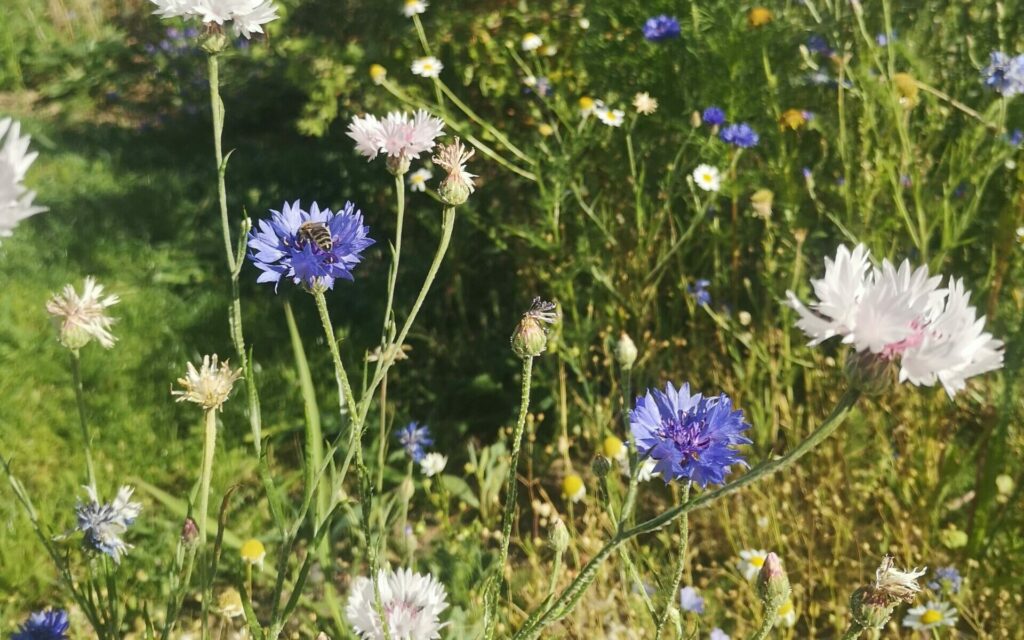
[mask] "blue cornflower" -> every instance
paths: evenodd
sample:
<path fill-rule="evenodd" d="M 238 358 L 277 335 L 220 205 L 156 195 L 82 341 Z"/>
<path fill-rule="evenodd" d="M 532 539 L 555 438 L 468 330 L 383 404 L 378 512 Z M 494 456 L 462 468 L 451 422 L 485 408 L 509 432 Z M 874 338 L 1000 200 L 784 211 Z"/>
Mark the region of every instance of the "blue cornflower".
<path fill-rule="evenodd" d="M 706 288 L 712 283 L 706 279 L 699 279 L 687 287 L 687 291 L 694 299 L 697 304 L 702 306 L 710 304 L 712 299 L 710 293 Z"/>
<path fill-rule="evenodd" d="M 759 141 L 759 135 L 746 123 L 730 124 L 723 128 L 719 134 L 719 138 L 724 142 L 742 148 L 749 148 L 757 145 Z"/>
<path fill-rule="evenodd" d="M 28 620 L 19 627 L 19 631 L 11 635 L 11 640 L 66 640 L 69 625 L 68 616 L 65 611 L 51 609 L 30 614 Z"/>
<path fill-rule="evenodd" d="M 1006 137 L 1007 142 L 1013 147 L 1019 147 L 1024 141 L 1024 132 L 1020 129 L 1016 129 Z"/>
<path fill-rule="evenodd" d="M 101 503 L 98 498 L 96 488 L 92 486 L 85 487 L 89 500 L 86 502 L 78 501 L 75 508 L 78 531 L 84 532 L 86 545 L 95 551 L 108 554 L 117 564 L 131 547 L 121 537 L 138 516 L 141 511 L 141 504 L 130 500 L 134 489 L 129 486 L 122 486 L 111 503 Z"/>
<path fill-rule="evenodd" d="M 806 45 L 807 49 L 812 53 L 828 56 L 832 55 L 833 51 L 824 37 L 818 34 L 812 34 L 808 39 Z"/>
<path fill-rule="evenodd" d="M 933 580 L 927 583 L 928 588 L 936 592 L 941 592 L 947 590 L 954 594 L 959 593 L 962 585 L 962 578 L 957 569 L 951 565 L 946 567 L 941 567 L 935 570 Z"/>
<path fill-rule="evenodd" d="M 675 17 L 666 15 L 660 15 L 648 19 L 645 23 L 643 29 L 644 36 L 647 40 L 655 42 L 679 37 L 681 32 L 679 22 Z"/>
<path fill-rule="evenodd" d="M 709 399 L 701 394 L 691 395 L 688 383 L 677 390 L 670 381 L 664 391 L 649 389 L 646 395 L 638 397 L 630 416 L 630 427 L 639 455 L 643 458 L 649 457 L 655 460 L 655 470 L 660 473 L 667 483 L 674 479 L 688 478 L 703 488 L 710 484 L 722 484 L 732 464 L 747 465 L 733 445 L 748 444 L 752 441 L 740 434 L 750 427 L 743 419 L 743 411 L 733 411 L 731 399 L 724 394 Z"/>
<path fill-rule="evenodd" d="M 702 115 L 702 119 L 705 124 L 711 126 L 719 126 L 725 123 L 725 119 L 726 119 L 724 111 L 719 107 L 712 105 L 705 109 Z"/>
<path fill-rule="evenodd" d="M 700 614 L 704 614 L 704 599 L 699 595 L 697 590 L 691 586 L 686 586 L 680 590 L 680 606 L 681 610 Z"/>
<path fill-rule="evenodd" d="M 894 31 L 887 34 L 885 33 L 880 33 L 876 35 L 876 43 L 880 46 L 887 46 L 891 42 L 895 42 L 897 39 L 898 32 Z"/>
<path fill-rule="evenodd" d="M 283 277 L 311 289 L 316 287 L 332 289 L 337 278 L 353 280 L 352 269 L 362 261 L 362 251 L 375 242 L 367 235 L 369 228 L 363 225 L 363 215 L 348 201 L 341 212 L 335 213 L 328 209 L 321 209 L 313 202 L 308 212 L 301 208 L 300 201 L 290 204 L 286 202 L 280 211 L 271 210 L 272 218 L 259 220 L 256 227 L 249 234 L 248 245 L 250 249 L 249 258 L 262 272 L 256 282 L 274 284 L 276 289 Z"/>
<path fill-rule="evenodd" d="M 426 454 L 425 448 L 431 446 L 434 442 L 427 426 L 420 426 L 418 422 L 413 421 L 398 431 L 396 435 L 397 439 L 404 449 L 406 453 L 413 461 L 418 462 L 424 458 Z"/>
<path fill-rule="evenodd" d="M 1000 51 L 990 53 L 990 64 L 982 70 L 985 85 L 991 88 L 1006 97 L 1010 97 L 1024 92 L 1024 54 L 1011 57 Z"/>

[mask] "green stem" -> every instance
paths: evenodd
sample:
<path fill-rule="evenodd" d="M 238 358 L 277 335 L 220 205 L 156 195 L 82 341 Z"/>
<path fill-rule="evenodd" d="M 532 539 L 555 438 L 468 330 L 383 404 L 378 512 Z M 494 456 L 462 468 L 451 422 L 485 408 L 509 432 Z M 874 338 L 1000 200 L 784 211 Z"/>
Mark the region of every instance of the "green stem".
<path fill-rule="evenodd" d="M 197 517 L 197 522 L 199 533 L 199 543 L 201 548 L 205 546 L 207 538 L 207 517 L 209 502 L 209 497 L 216 442 L 217 428 L 216 409 L 207 409 L 205 416 L 205 424 L 203 458 L 201 468 L 199 502 Z"/>
<path fill-rule="evenodd" d="M 225 115 L 224 105 L 219 92 L 219 58 L 215 53 L 208 56 L 208 70 L 213 126 L 215 158 L 218 180 L 218 195 L 223 237 L 228 265 L 231 272 L 235 271 L 236 267 L 230 230 L 225 180 L 226 165 L 224 161 L 222 149 L 222 137 Z"/>
<path fill-rule="evenodd" d="M 801 457 L 819 445 L 833 433 L 851 412 L 860 396 L 860 390 L 850 389 L 840 399 L 832 412 L 819 427 L 787 454 L 777 459 L 762 464 L 735 481 L 687 502 L 627 530 L 620 530 L 583 568 L 574 580 L 546 610 L 542 616 L 531 616 L 531 623 L 523 627 L 513 636 L 513 640 L 534 640 L 544 628 L 569 614 L 596 576 L 599 567 L 614 550 L 631 538 L 660 528 L 691 511 L 708 506 L 716 500 L 731 494 L 748 485 L 791 466 Z"/>
<path fill-rule="evenodd" d="M 761 625 L 757 631 L 751 636 L 751 640 L 765 640 L 773 629 L 778 618 L 777 608 L 773 610 L 769 603 L 765 603 L 763 609 L 764 613 Z"/>
<path fill-rule="evenodd" d="M 405 209 L 405 183 L 402 175 L 395 175 L 396 203 L 396 227 L 392 261 L 387 285 L 386 304 L 383 322 L 379 357 L 383 357 L 383 353 L 394 334 L 396 324 L 393 311 L 393 305 L 402 247 L 403 228 Z M 381 399 L 376 487 L 379 494 L 383 489 L 383 480 L 386 455 L 386 434 L 387 422 L 386 399 L 386 378 L 381 384 Z"/>
<path fill-rule="evenodd" d="M 841 640 L 855 640 L 859 638 L 864 630 L 864 628 L 859 624 L 855 622 L 851 622 L 850 626 L 843 635 Z"/>
<path fill-rule="evenodd" d="M 72 378 L 83 441 L 89 485 L 96 489 L 96 478 L 94 465 L 92 457 L 92 439 L 88 429 L 84 391 L 80 367 L 80 358 L 78 350 L 71 350 L 71 368 Z"/>
<path fill-rule="evenodd" d="M 513 435 L 511 457 L 506 484 L 506 498 L 503 515 L 502 537 L 498 560 L 496 566 L 498 577 L 491 585 L 493 591 L 485 596 L 486 616 L 484 639 L 490 640 L 493 636 L 497 621 L 496 602 L 504 582 L 504 577 L 515 511 L 517 492 L 517 470 L 522 438 L 529 410 L 533 356 L 528 356 L 522 359 L 522 375 L 521 396 L 519 414 Z"/>
<path fill-rule="evenodd" d="M 683 513 L 679 520 L 679 529 L 680 541 L 676 566 L 666 595 L 664 608 L 659 618 L 654 640 L 660 640 L 666 626 L 680 586 L 685 568 L 688 539 L 688 515 Z M 680 500 L 683 505 L 688 501 L 692 482 L 688 481 L 684 485 Z"/>

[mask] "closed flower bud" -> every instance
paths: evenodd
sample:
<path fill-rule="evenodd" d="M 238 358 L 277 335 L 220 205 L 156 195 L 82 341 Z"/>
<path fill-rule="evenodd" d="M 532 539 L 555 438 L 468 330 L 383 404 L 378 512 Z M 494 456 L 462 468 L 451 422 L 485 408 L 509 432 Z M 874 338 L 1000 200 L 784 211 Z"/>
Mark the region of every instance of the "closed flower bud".
<path fill-rule="evenodd" d="M 549 533 L 549 545 L 558 553 L 563 553 L 567 550 L 570 540 L 570 535 L 566 526 L 560 518 L 556 518 L 552 524 Z"/>
<path fill-rule="evenodd" d="M 405 501 L 411 500 L 415 492 L 415 488 L 412 479 L 407 475 L 399 486 L 399 497 Z"/>
<path fill-rule="evenodd" d="M 693 128 L 700 128 L 703 123 L 701 112 L 696 110 L 691 113 L 690 123 Z"/>
<path fill-rule="evenodd" d="M 624 369 L 630 369 L 636 361 L 638 355 L 638 351 L 635 344 L 627 333 L 623 331 L 620 335 L 615 347 L 615 357 L 618 364 Z"/>
<path fill-rule="evenodd" d="M 603 455 L 597 455 L 593 460 L 591 466 L 593 472 L 598 478 L 602 478 L 606 477 L 611 468 L 611 461 Z"/>
<path fill-rule="evenodd" d="M 759 572 L 757 582 L 758 593 L 763 603 L 770 609 L 777 609 L 789 598 L 791 591 L 790 583 L 778 556 L 772 552 L 767 555 Z"/>
<path fill-rule="evenodd" d="M 187 546 L 193 545 L 198 538 L 199 534 L 198 528 L 195 520 L 190 517 L 186 517 L 183 523 L 181 531 L 181 542 Z"/>
<path fill-rule="evenodd" d="M 751 205 L 757 215 L 766 220 L 770 218 L 772 214 L 772 210 L 774 194 L 771 190 L 762 188 L 754 192 L 750 199 Z"/>
<path fill-rule="evenodd" d="M 920 103 L 919 90 L 916 79 L 908 73 L 898 73 L 893 75 L 893 81 L 898 98 L 899 104 L 906 110 L 912 109 Z"/>
<path fill-rule="evenodd" d="M 870 587 L 861 587 L 853 593 L 850 600 L 851 614 L 857 624 L 868 629 L 881 629 L 888 623 L 896 604 L 886 604 L 878 599 Z"/>

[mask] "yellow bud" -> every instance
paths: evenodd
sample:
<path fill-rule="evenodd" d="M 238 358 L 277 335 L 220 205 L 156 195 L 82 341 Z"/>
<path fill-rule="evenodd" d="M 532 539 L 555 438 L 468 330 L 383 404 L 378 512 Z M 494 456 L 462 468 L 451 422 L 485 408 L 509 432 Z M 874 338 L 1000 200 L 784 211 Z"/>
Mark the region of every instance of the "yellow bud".
<path fill-rule="evenodd" d="M 751 8 L 748 14 L 748 22 L 750 26 L 755 28 L 763 26 L 769 23 L 773 20 L 773 14 L 768 8 L 761 6 Z"/>

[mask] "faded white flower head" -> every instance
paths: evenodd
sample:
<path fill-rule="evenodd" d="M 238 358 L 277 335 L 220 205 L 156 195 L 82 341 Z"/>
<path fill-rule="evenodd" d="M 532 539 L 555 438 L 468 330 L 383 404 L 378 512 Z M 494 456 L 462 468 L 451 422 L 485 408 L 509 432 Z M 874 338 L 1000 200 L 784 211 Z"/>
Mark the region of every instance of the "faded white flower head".
<path fill-rule="evenodd" d="M 407 176 L 407 180 L 410 190 L 414 192 L 424 192 L 426 189 L 426 184 L 433 176 L 432 172 L 426 168 L 421 168 Z"/>
<path fill-rule="evenodd" d="M 21 220 L 47 210 L 46 207 L 32 205 L 36 193 L 28 190 L 22 183 L 27 171 L 38 155 L 37 152 L 29 152 L 30 135 L 20 136 L 20 123 L 8 118 L 1 118 L 0 123 L 0 179 L 0 238 L 12 235 L 13 230 Z"/>
<path fill-rule="evenodd" d="M 425 476 L 432 477 L 441 473 L 445 468 L 447 464 L 448 458 L 440 453 L 435 452 L 431 452 L 426 454 L 420 461 L 421 470 Z"/>
<path fill-rule="evenodd" d="M 430 574 L 422 575 L 405 568 L 394 571 L 381 569 L 378 575 L 378 583 L 382 605 L 391 637 L 404 640 L 434 640 L 440 638 L 440 630 L 445 626 L 438 617 L 448 607 L 446 590 L 443 585 Z M 360 575 L 353 584 L 346 609 L 346 617 L 362 640 L 383 640 L 384 636 L 381 621 L 376 612 L 373 580 Z"/>
<path fill-rule="evenodd" d="M 872 588 L 877 595 L 885 597 L 889 602 L 901 601 L 906 602 L 912 602 L 921 589 L 916 580 L 927 573 L 927 567 L 918 569 L 902 570 L 895 567 L 893 557 L 888 555 L 883 558 L 882 562 L 876 572 L 876 578 Z"/>
<path fill-rule="evenodd" d="M 701 189 L 708 192 L 715 192 L 719 191 L 721 184 L 720 172 L 717 168 L 706 164 L 699 164 L 691 174 L 695 184 Z"/>
<path fill-rule="evenodd" d="M 423 153 L 428 153 L 434 149 L 436 138 L 443 133 L 444 121 L 431 115 L 423 108 L 411 115 L 403 112 L 391 112 L 382 120 L 373 115 L 354 116 L 349 126 L 347 135 L 355 141 L 357 150 L 371 161 L 383 152 L 390 161 L 397 162 L 403 169 L 398 173 L 406 173 L 409 161 L 416 159 Z"/>
<path fill-rule="evenodd" d="M 464 146 L 457 136 L 452 144 L 441 145 L 432 160 L 434 164 L 445 169 L 447 173 L 438 190 L 440 195 L 445 202 L 454 205 L 462 204 L 475 189 L 473 181 L 477 176 L 468 172 L 466 168 L 466 163 L 474 154 L 476 150 Z"/>
<path fill-rule="evenodd" d="M 540 48 L 543 44 L 542 39 L 536 33 L 526 33 L 521 40 L 521 47 L 523 51 L 531 52 Z"/>
<path fill-rule="evenodd" d="M 236 34 L 249 39 L 253 33 L 263 33 L 262 26 L 278 18 L 277 9 L 272 0 L 151 0 L 157 7 L 156 14 L 164 18 L 179 17 L 189 18 L 194 17 L 198 18 L 208 25 L 223 26 L 230 21 Z"/>
<path fill-rule="evenodd" d="M 634 96 L 633 105 L 638 113 L 642 115 L 650 115 L 656 112 L 659 105 L 657 99 L 653 97 L 647 92 L 639 92 Z"/>
<path fill-rule="evenodd" d="M 115 319 L 107 315 L 106 309 L 120 301 L 117 295 L 104 295 L 104 287 L 96 282 L 91 276 L 85 278 L 81 296 L 77 293 L 72 285 L 66 285 L 60 293 L 52 296 L 46 305 L 46 309 L 59 323 L 59 341 L 67 348 L 74 350 L 81 349 L 94 339 L 105 348 L 112 348 L 117 340 L 110 331 Z"/>
<path fill-rule="evenodd" d="M 205 355 L 198 370 L 190 361 L 187 365 L 187 371 L 185 376 L 178 379 L 178 383 L 183 388 L 179 390 L 172 390 L 172 395 L 177 396 L 176 401 L 182 402 L 186 401 L 201 405 L 205 410 L 219 410 L 231 393 L 234 382 L 241 377 L 241 369 L 232 369 L 227 361 L 219 364 L 217 355 Z"/>
<path fill-rule="evenodd" d="M 433 56 L 427 56 L 415 59 L 411 66 L 412 73 L 419 76 L 429 78 L 438 78 L 444 67 L 440 60 Z"/>
<path fill-rule="evenodd" d="M 926 265 L 914 270 L 907 259 L 897 268 L 886 259 L 879 268 L 871 265 L 867 248 L 859 244 L 852 252 L 843 245 L 838 248 L 835 259 L 826 258 L 824 278 L 811 280 L 817 300 L 806 306 L 791 292 L 787 292 L 788 303 L 801 316 L 796 325 L 811 338 L 812 346 L 836 336 L 859 351 L 889 361 L 900 360 L 899 380 L 930 387 L 940 382 L 950 397 L 964 388 L 969 377 L 1000 368 L 1003 361 L 1003 343 L 984 331 L 984 317 L 979 318 L 961 279 L 948 278 L 946 288 L 939 288 L 943 276 L 930 276 Z"/>
<path fill-rule="evenodd" d="M 404 16 L 411 19 L 414 15 L 423 14 L 429 6 L 427 0 L 405 0 L 402 11 Z"/>
<path fill-rule="evenodd" d="M 623 110 L 617 109 L 611 109 L 599 103 L 594 109 L 594 113 L 603 124 L 612 127 L 619 127 L 623 124 L 625 115 Z"/>

